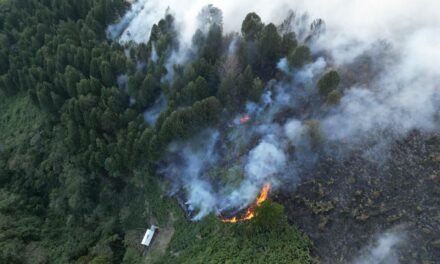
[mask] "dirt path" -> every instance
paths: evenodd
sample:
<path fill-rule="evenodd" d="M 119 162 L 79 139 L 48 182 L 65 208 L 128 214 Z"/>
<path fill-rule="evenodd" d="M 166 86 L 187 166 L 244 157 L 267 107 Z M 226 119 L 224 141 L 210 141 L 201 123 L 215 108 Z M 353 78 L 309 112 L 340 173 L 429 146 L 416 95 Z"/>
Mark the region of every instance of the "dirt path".
<path fill-rule="evenodd" d="M 151 249 L 152 251 L 153 252 L 161 254 L 164 254 L 173 236 L 175 231 L 174 227 L 168 227 L 160 229 L 158 234 Z"/>

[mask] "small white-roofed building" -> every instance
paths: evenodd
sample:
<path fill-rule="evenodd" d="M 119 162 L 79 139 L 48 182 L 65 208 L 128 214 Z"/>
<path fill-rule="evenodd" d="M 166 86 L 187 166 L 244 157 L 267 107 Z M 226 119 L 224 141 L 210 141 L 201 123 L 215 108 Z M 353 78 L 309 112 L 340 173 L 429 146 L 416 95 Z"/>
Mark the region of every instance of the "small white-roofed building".
<path fill-rule="evenodd" d="M 152 225 L 149 230 L 148 228 L 141 242 L 141 244 L 147 247 L 149 247 L 150 246 L 153 239 L 157 230 L 158 230 L 158 227 L 154 225 Z"/>

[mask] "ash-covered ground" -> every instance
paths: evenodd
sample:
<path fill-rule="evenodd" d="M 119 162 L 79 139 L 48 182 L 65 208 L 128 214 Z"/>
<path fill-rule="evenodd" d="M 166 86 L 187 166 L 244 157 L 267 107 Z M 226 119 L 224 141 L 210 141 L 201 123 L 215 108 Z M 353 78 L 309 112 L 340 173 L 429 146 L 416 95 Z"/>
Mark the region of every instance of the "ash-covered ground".
<path fill-rule="evenodd" d="M 382 163 L 373 162 L 362 153 L 353 152 L 341 159 L 335 159 L 331 156 L 322 155 L 315 167 L 310 170 L 304 170 L 302 174 L 303 181 L 294 192 L 288 190 L 280 191 L 274 198 L 284 205 L 289 221 L 299 226 L 311 237 L 315 245 L 315 253 L 322 263 L 373 263 L 367 260 L 356 260 L 356 256 L 364 254 L 366 245 L 380 247 L 372 254 L 379 254 L 374 263 L 439 263 L 440 253 L 440 134 L 424 134 L 414 131 L 404 139 L 394 143 Z M 383 249 L 383 245 L 378 245 L 377 239 L 387 232 L 398 234 L 400 241 L 388 249 Z M 378 252 L 381 248 L 386 251 L 395 249 L 394 260 L 385 258 L 389 252 Z"/>

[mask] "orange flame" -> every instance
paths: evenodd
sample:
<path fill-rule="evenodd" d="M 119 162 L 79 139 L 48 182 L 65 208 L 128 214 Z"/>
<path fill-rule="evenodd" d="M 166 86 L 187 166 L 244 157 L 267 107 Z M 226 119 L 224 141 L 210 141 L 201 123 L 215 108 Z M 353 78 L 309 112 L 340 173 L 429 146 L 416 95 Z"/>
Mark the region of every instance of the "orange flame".
<path fill-rule="evenodd" d="M 261 191 L 254 204 L 247 209 L 245 214 L 240 218 L 236 216 L 233 217 L 228 219 L 222 219 L 221 221 L 225 223 L 235 223 L 245 221 L 247 221 L 255 217 L 255 209 L 260 206 L 263 202 L 267 200 L 271 185 L 269 183 L 265 183 Z"/>
<path fill-rule="evenodd" d="M 265 183 L 261 191 L 259 196 L 258 196 L 256 201 L 256 205 L 259 206 L 265 201 L 267 200 L 270 189 L 270 187 L 271 187 L 269 183 Z"/>

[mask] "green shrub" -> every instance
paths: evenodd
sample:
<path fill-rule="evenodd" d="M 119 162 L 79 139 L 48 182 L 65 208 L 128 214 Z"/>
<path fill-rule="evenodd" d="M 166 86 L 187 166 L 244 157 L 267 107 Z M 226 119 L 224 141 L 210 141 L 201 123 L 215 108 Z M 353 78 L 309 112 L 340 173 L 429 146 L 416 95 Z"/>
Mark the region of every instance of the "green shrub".
<path fill-rule="evenodd" d="M 328 96 L 331 92 L 337 88 L 341 80 L 339 75 L 337 71 L 333 70 L 332 70 L 323 75 L 318 82 L 318 87 L 319 91 L 322 96 Z"/>

